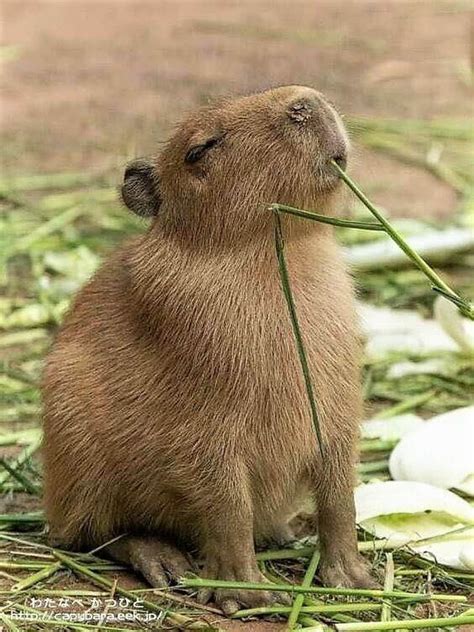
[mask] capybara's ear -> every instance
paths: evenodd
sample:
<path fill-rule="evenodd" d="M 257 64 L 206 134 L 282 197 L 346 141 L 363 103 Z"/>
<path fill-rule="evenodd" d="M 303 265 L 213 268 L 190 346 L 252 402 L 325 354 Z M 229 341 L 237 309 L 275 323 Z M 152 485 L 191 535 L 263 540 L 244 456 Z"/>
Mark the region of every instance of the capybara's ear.
<path fill-rule="evenodd" d="M 161 198 L 159 190 L 159 179 L 156 172 L 156 169 L 152 163 L 144 159 L 137 159 L 130 163 L 125 170 L 124 181 L 121 190 L 122 199 L 125 205 L 135 214 L 144 217 L 151 217 L 157 215 L 161 202 Z"/>

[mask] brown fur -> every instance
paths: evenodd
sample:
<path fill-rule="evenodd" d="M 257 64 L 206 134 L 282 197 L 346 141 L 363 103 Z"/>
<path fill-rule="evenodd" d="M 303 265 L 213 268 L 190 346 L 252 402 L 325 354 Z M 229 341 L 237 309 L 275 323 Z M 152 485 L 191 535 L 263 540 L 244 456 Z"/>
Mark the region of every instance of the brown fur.
<path fill-rule="evenodd" d="M 336 212 L 340 186 L 327 161 L 346 151 L 347 142 L 339 117 L 321 95 L 309 88 L 291 86 L 216 104 L 192 115 L 178 129 L 154 164 L 152 190 L 156 192 L 157 210 L 148 233 L 123 245 L 103 266 L 77 296 L 49 356 L 44 378 L 46 508 L 53 541 L 72 548 L 95 547 L 122 533 L 166 535 L 199 548 L 206 561 L 205 574 L 225 579 L 258 579 L 253 541 L 281 534 L 306 493 L 314 496 L 318 506 L 322 552 L 321 574 L 327 582 L 358 586 L 370 582 L 356 552 L 352 486 L 361 403 L 358 335 L 351 282 L 331 227 L 288 217 L 282 219 L 286 240 L 286 254 L 295 300 L 309 358 L 320 415 L 325 452 L 323 461 L 317 448 L 292 330 L 282 292 L 274 249 L 273 219 L 267 203 L 281 202 L 330 214 Z M 205 144 L 210 137 L 220 139 L 198 161 L 186 164 L 184 157 L 190 148 Z M 217 593 L 218 602 L 256 603 L 252 595 Z"/>

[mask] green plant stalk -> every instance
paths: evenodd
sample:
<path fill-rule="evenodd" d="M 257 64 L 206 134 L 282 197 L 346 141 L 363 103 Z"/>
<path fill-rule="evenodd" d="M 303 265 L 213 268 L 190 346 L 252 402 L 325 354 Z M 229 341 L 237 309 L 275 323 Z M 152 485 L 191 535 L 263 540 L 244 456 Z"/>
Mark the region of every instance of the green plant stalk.
<path fill-rule="evenodd" d="M 393 590 L 394 586 L 394 567 L 393 556 L 390 552 L 386 554 L 385 576 L 384 587 L 384 591 L 389 592 Z M 381 616 L 381 621 L 389 621 L 391 618 L 391 602 L 388 600 L 383 602 Z"/>
<path fill-rule="evenodd" d="M 317 548 L 314 546 L 303 546 L 305 547 L 297 548 L 279 549 L 257 552 L 256 557 L 258 561 L 273 561 L 289 559 L 295 559 L 311 557 Z"/>
<path fill-rule="evenodd" d="M 0 612 L 0 622 L 2 622 L 6 627 L 5 629 L 10 631 L 11 632 L 20 632 L 20 628 L 17 627 L 12 618 L 8 617 L 7 615 Z"/>
<path fill-rule="evenodd" d="M 258 561 L 273 561 L 287 559 L 297 559 L 312 556 L 315 550 L 318 550 L 318 547 L 312 546 L 305 546 L 305 547 L 274 550 L 269 550 L 257 553 L 256 557 Z M 373 540 L 358 542 L 358 550 L 361 552 L 373 552 L 379 550 L 390 550 L 401 547 L 389 543 L 384 539 Z"/>
<path fill-rule="evenodd" d="M 317 410 L 313 387 L 308 363 L 293 297 L 287 268 L 284 253 L 284 241 L 279 213 L 275 209 L 274 213 L 275 229 L 274 231 L 276 252 L 283 291 L 287 303 L 303 375 L 310 407 L 311 416 L 319 447 L 322 456 L 324 456 L 324 451 Z"/>
<path fill-rule="evenodd" d="M 17 514 L 0 514 L 0 524 L 5 523 L 44 523 L 45 519 L 42 511 L 27 513 Z"/>
<path fill-rule="evenodd" d="M 364 462 L 358 464 L 357 471 L 360 475 L 365 475 L 378 472 L 384 472 L 388 470 L 388 459 L 383 460 Z"/>
<path fill-rule="evenodd" d="M 276 592 L 331 595 L 346 596 L 368 597 L 378 599 L 409 599 L 413 601 L 446 601 L 463 603 L 467 601 L 467 597 L 460 595 L 436 594 L 414 593 L 403 591 L 386 591 L 378 589 L 373 590 L 367 589 L 331 588 L 310 586 L 312 587 L 306 587 L 295 585 L 275 584 L 247 582 L 238 582 L 219 580 L 210 580 L 199 578 L 182 578 L 180 586 L 188 588 L 220 588 L 234 590 L 270 590 Z"/>
<path fill-rule="evenodd" d="M 398 443 L 400 439 L 391 440 L 367 439 L 363 439 L 360 443 L 360 452 L 382 452 L 391 451 Z"/>
<path fill-rule="evenodd" d="M 152 592 L 153 596 L 161 597 L 166 600 L 194 610 L 200 610 L 206 613 L 210 613 L 220 615 L 222 614 L 221 610 L 211 607 L 211 606 L 194 602 L 185 596 L 178 595 L 171 592 L 154 588 L 138 590 L 129 590 L 128 593 L 135 593 Z M 84 558 L 95 559 L 89 552 L 80 559 L 80 554 L 75 554 L 75 560 L 80 565 L 87 570 L 93 570 L 94 564 L 89 564 L 91 563 Z M 102 568 L 95 564 L 97 570 L 102 572 L 112 570 L 112 565 Z M 122 566 L 116 566 L 114 570 L 127 570 Z M 104 584 L 104 588 L 108 586 L 108 584 Z M 118 538 L 116 538 L 112 540 L 112 542 Z M 101 578 L 106 582 L 105 578 Z M 55 552 L 53 549 L 53 555 Z"/>
<path fill-rule="evenodd" d="M 26 373 L 23 371 L 6 366 L 2 366 L 2 373 L 10 378 L 38 388 L 39 386 L 38 382 Z"/>
<path fill-rule="evenodd" d="M 363 222 L 337 218 L 316 213 L 312 211 L 308 211 L 280 204 L 275 203 L 270 205 L 269 210 L 274 211 L 281 212 L 306 219 L 339 227 L 352 228 L 375 231 L 385 232 L 385 228 L 378 223 L 374 222 Z"/>
<path fill-rule="evenodd" d="M 421 629 L 425 628 L 434 629 L 438 627 L 448 627 L 453 628 L 456 626 L 474 624 L 474 614 L 465 614 L 460 616 L 441 618 L 400 620 L 383 622 L 372 622 L 350 623 L 335 624 L 334 627 L 338 632 L 369 632 L 374 630 L 381 631 L 403 629 Z M 306 632 L 310 632 L 312 628 L 306 628 Z"/>
<path fill-rule="evenodd" d="M 62 229 L 66 225 L 70 224 L 86 212 L 82 205 L 77 207 L 69 208 L 61 214 L 55 216 L 32 231 L 27 235 L 20 238 L 10 246 L 5 255 L 7 259 L 14 255 L 27 251 L 30 248 L 39 240 L 50 234 Z"/>
<path fill-rule="evenodd" d="M 35 342 L 39 340 L 46 341 L 48 337 L 48 333 L 46 329 L 41 329 L 38 328 L 34 329 L 30 329 L 11 332 L 4 334 L 0 337 L 0 348 L 5 348 Z"/>
<path fill-rule="evenodd" d="M 387 408 L 377 414 L 377 419 L 387 419 L 405 412 L 413 410 L 421 406 L 425 403 L 433 398 L 436 394 L 436 390 L 432 389 L 429 391 L 406 398 L 389 408 Z"/>
<path fill-rule="evenodd" d="M 31 494 L 35 495 L 39 495 L 40 491 L 38 487 L 35 485 L 26 477 L 20 472 L 13 467 L 4 459 L 0 459 L 0 465 L 14 478 L 22 485 L 25 490 Z"/>
<path fill-rule="evenodd" d="M 18 562 L 4 562 L 0 561 L 0 570 L 6 570 L 4 571 L 13 570 L 11 571 L 18 570 L 34 570 L 43 569 L 50 565 L 39 562 L 24 562 L 26 563 Z"/>
<path fill-rule="evenodd" d="M 24 590 L 50 577 L 60 570 L 62 566 L 60 562 L 56 562 L 47 566 L 39 571 L 24 579 L 12 586 L 12 592 L 16 592 Z"/>
<path fill-rule="evenodd" d="M 11 533 L 0 533 L 0 541 L 4 540 L 36 549 L 41 549 L 45 551 L 52 551 L 52 548 L 45 544 L 38 542 L 33 542 L 29 540 L 17 537 Z M 41 537 L 40 534 L 30 533 L 32 534 L 28 534 L 28 538 L 36 538 Z M 80 553 L 75 555 L 81 555 Z"/>
<path fill-rule="evenodd" d="M 398 549 L 400 555 L 407 565 L 409 564 L 423 570 L 425 573 L 429 573 L 443 580 L 448 580 L 459 577 L 461 575 L 467 575 L 467 579 L 474 580 L 474 573 L 456 573 L 450 569 L 449 572 L 444 568 L 438 565 L 434 560 L 430 561 L 426 560 L 406 549 Z"/>
<path fill-rule="evenodd" d="M 30 444 L 23 449 L 14 462 L 13 467 L 21 467 L 40 447 L 42 440 L 41 434 L 33 440 Z M 10 475 L 6 470 L 5 472 L 0 473 L 0 487 L 7 481 Z"/>
<path fill-rule="evenodd" d="M 50 563 L 34 562 L 0 562 L 0 570 L 4 570 L 6 571 L 11 570 L 32 571 L 36 570 L 40 571 L 50 567 Z M 87 567 L 91 570 L 103 572 L 109 571 L 111 572 L 124 570 L 123 566 L 116 565 L 96 564 L 92 564 Z"/>
<path fill-rule="evenodd" d="M 320 631 L 321 632 L 326 632 L 326 630 L 330 630 L 329 627 L 319 623 L 317 620 L 313 619 L 307 615 L 301 615 L 299 620 L 300 620 L 301 625 L 305 628 L 310 627 L 319 627 Z"/>
<path fill-rule="evenodd" d="M 290 631 L 296 628 L 299 615 L 304 603 L 304 594 L 298 594 L 293 603 L 290 614 L 288 618 L 287 629 Z M 310 561 L 302 583 L 303 588 L 311 586 L 320 560 L 320 554 L 318 550 L 315 550 Z"/>
<path fill-rule="evenodd" d="M 362 603 L 342 603 L 344 604 L 304 605 L 300 608 L 300 613 L 311 614 L 336 614 L 346 612 L 361 612 L 380 611 L 382 608 L 382 604 Z M 267 607 L 259 607 L 250 609 L 240 610 L 233 614 L 230 618 L 242 618 L 261 615 L 282 614 L 291 613 L 293 607 L 287 606 L 271 606 Z"/>
<path fill-rule="evenodd" d="M 446 298 L 456 305 L 461 311 L 464 309 L 466 301 L 460 297 L 458 296 L 454 296 L 448 292 L 447 292 L 442 288 L 434 286 L 433 285 L 432 289 Z"/>
<path fill-rule="evenodd" d="M 100 178 L 103 174 L 76 173 L 59 172 L 61 173 L 31 175 L 12 177 L 5 177 L 0 180 L 0 191 L 27 191 L 57 189 L 66 189 L 86 185 Z"/>
<path fill-rule="evenodd" d="M 348 220 L 339 220 L 322 216 L 279 204 L 273 204 L 269 208 L 274 214 L 275 228 L 274 233 L 276 251 L 283 290 L 290 316 L 308 398 L 313 424 L 321 453 L 324 457 L 324 452 L 314 392 L 305 349 L 293 297 L 284 254 L 284 242 L 280 217 L 280 212 L 285 212 L 315 221 L 348 226 Z M 344 172 L 335 161 L 331 161 L 341 178 L 376 217 L 380 225 L 415 264 L 431 281 L 434 287 L 455 304 L 463 314 L 474 320 L 474 305 L 470 305 L 454 292 L 407 243 Z M 361 222 L 350 222 L 353 227 L 361 228 Z M 373 228 L 369 223 L 362 223 L 364 229 Z M 405 401 L 402 405 L 406 405 Z"/>
<path fill-rule="evenodd" d="M 474 320 L 474 306 L 466 302 L 451 289 L 443 280 L 424 260 L 415 250 L 413 250 L 397 231 L 384 217 L 352 180 L 348 177 L 344 170 L 333 160 L 331 163 L 338 173 L 341 178 L 358 198 L 372 213 L 384 227 L 387 233 L 401 249 L 425 275 L 432 283 L 435 288 L 440 288 L 447 299 L 455 303 L 464 315 Z"/>
<path fill-rule="evenodd" d="M 328 606 L 323 600 L 314 596 L 304 595 L 304 606 Z M 267 569 L 263 570 L 265 576 L 270 582 L 275 583 L 283 582 L 286 585 L 292 585 L 287 581 L 280 575 L 271 574 Z M 356 617 L 341 613 L 336 613 L 331 615 L 331 619 L 341 622 L 348 622 L 359 621 Z M 318 625 L 320 623 L 313 619 L 309 624 L 304 622 L 310 620 L 310 617 L 305 614 L 299 616 L 299 622 L 304 626 Z M 380 604 L 371 604 L 377 606 L 379 610 L 381 606 Z M 340 605 L 338 604 L 330 604 L 333 605 Z"/>
<path fill-rule="evenodd" d="M 421 539 L 415 540 L 411 540 L 405 544 L 409 547 L 413 545 L 419 546 L 428 543 L 435 543 L 444 541 L 446 538 L 450 538 L 454 535 L 459 535 L 466 532 L 473 531 L 474 529 L 474 525 L 472 522 L 471 524 L 456 528 L 449 531 L 445 532 L 432 536 Z"/>
<path fill-rule="evenodd" d="M 447 572 L 442 569 L 438 569 L 434 569 L 441 578 L 446 577 L 455 579 L 466 580 L 474 581 L 474 572 L 455 572 L 451 569 Z M 396 575 L 405 576 L 415 576 L 421 574 L 425 574 L 432 569 L 425 568 L 427 569 L 422 568 L 418 569 L 402 569 L 396 571 Z"/>
<path fill-rule="evenodd" d="M 89 569 L 62 552 L 57 550 L 53 550 L 54 556 L 65 566 L 69 568 L 77 574 L 86 578 L 92 583 L 102 587 L 113 588 L 115 593 L 130 599 L 134 600 L 135 596 L 131 591 L 124 589 L 113 582 L 89 570 Z M 173 612 L 154 603 L 147 601 L 141 602 L 145 608 L 162 616 L 165 615 L 168 621 L 179 628 L 207 630 L 216 630 L 207 624 L 199 621 L 194 621 L 189 617 Z"/>
<path fill-rule="evenodd" d="M 31 444 L 36 439 L 40 437 L 40 431 L 34 427 L 29 429 L 17 431 L 6 434 L 0 434 L 0 446 L 9 445 L 18 445 Z M 16 468 L 20 464 L 22 464 L 29 458 L 30 454 L 28 453 L 22 461 L 19 456 L 14 460 Z M 8 474 L 2 473 L 2 481 L 9 478 Z"/>

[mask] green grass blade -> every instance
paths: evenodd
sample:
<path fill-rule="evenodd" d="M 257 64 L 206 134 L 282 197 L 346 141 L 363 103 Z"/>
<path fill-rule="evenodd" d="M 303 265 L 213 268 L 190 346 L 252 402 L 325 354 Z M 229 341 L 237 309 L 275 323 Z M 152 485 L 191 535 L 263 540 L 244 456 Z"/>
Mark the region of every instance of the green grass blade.
<path fill-rule="evenodd" d="M 413 593 L 405 591 L 386 591 L 378 589 L 360 589 L 338 588 L 314 586 L 306 587 L 295 585 L 246 582 L 236 582 L 220 580 L 211 580 L 200 578 L 183 578 L 180 585 L 184 587 L 197 588 L 217 588 L 241 590 L 268 590 L 293 594 L 299 593 L 347 596 L 367 597 L 377 599 L 408 599 L 412 601 L 443 601 L 465 603 L 468 599 L 463 595 L 438 594 L 430 593 Z"/>
<path fill-rule="evenodd" d="M 99 574 L 90 570 L 87 566 L 81 564 L 63 552 L 54 549 L 54 556 L 65 566 L 69 568 L 77 574 L 87 579 L 98 586 L 113 589 L 116 594 L 120 595 L 133 600 L 135 599 L 135 595 L 131 592 L 119 586 L 114 582 L 103 577 Z M 148 601 L 142 601 L 142 605 L 150 611 L 158 614 L 158 616 L 165 616 L 168 621 L 179 628 L 207 630 L 212 629 L 209 625 L 200 621 L 193 621 L 190 617 L 177 613 L 173 612 L 168 609 Z"/>
<path fill-rule="evenodd" d="M 420 270 L 423 272 L 436 288 L 440 288 L 444 296 L 455 303 L 465 316 L 474 320 L 474 306 L 455 293 L 444 281 L 404 239 L 392 225 L 366 196 L 345 172 L 335 161 L 330 161 L 337 171 L 340 177 L 352 191 L 356 196 L 371 212 L 384 227 L 387 233 Z"/>
<path fill-rule="evenodd" d="M 312 211 L 307 211 L 280 204 L 271 204 L 268 210 L 281 212 L 306 219 L 339 227 L 352 228 L 374 231 L 385 232 L 385 228 L 380 223 L 372 222 L 363 222 L 337 218 L 316 213 Z"/>
<path fill-rule="evenodd" d="M 304 603 L 304 593 L 296 596 L 294 601 L 292 607 L 288 620 L 287 628 L 289 631 L 294 630 L 297 624 L 299 615 Z M 319 563 L 320 557 L 319 551 L 315 550 L 309 564 L 302 583 L 303 587 L 311 586 Z"/>
<path fill-rule="evenodd" d="M 307 358 L 292 292 L 284 252 L 284 242 L 280 217 L 278 211 L 274 211 L 275 228 L 274 232 L 276 252 L 283 291 L 287 304 L 300 361 L 309 403 L 312 420 L 321 453 L 324 457 L 324 450 L 314 392 Z"/>

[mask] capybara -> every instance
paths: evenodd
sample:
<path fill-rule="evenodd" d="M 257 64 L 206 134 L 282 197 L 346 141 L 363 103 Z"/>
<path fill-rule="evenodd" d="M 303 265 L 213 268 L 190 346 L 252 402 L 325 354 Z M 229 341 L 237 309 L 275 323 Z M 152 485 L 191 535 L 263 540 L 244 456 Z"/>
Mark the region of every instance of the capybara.
<path fill-rule="evenodd" d="M 361 417 L 360 346 L 353 287 L 331 226 L 288 216 L 282 217 L 287 264 L 317 400 L 323 443 L 323 458 L 313 429 L 308 401 L 275 255 L 274 218 L 268 207 L 273 201 L 329 214 L 337 214 L 342 190 L 331 159 L 345 167 L 349 142 L 340 116 L 322 94 L 308 87 L 287 86 L 248 96 L 223 100 L 197 110 L 182 123 L 153 161 L 137 160 L 126 168 L 122 190 L 123 201 L 136 214 L 152 217 L 148 231 L 117 249 L 76 297 L 49 355 L 44 376 L 44 419 L 45 499 L 52 543 L 78 550 L 97 547 L 125 533 L 106 548 L 111 556 L 130 564 L 154 586 L 185 572 L 188 561 L 184 551 L 195 550 L 203 561 L 202 576 L 226 580 L 263 581 L 255 559 L 255 542 L 292 538 L 288 523 L 308 496 L 313 498 L 321 548 L 320 576 L 327 585 L 371 586 L 371 576 L 357 551 L 353 491 L 359 422 Z M 271 591 L 217 590 L 200 598 L 213 598 L 226 613 L 277 599 Z"/>

